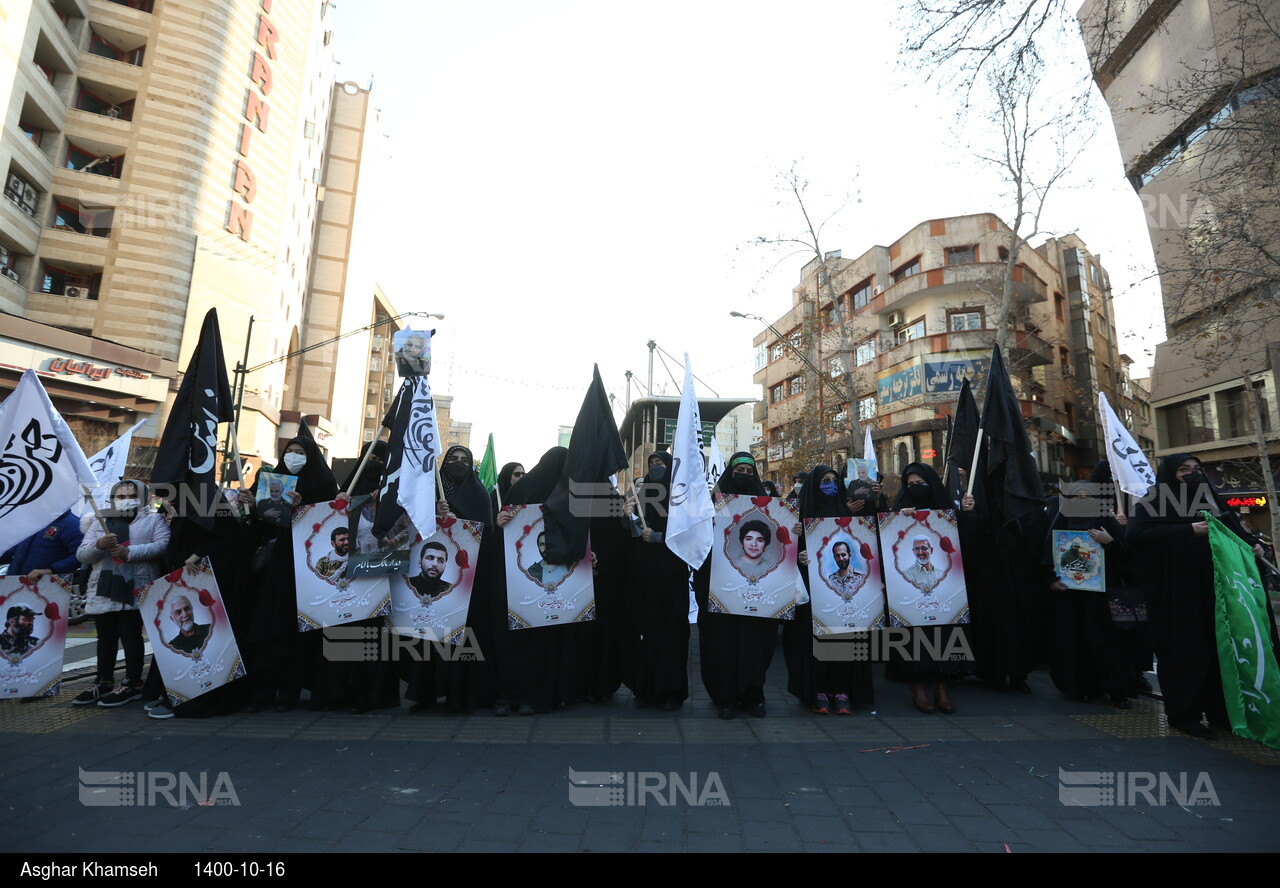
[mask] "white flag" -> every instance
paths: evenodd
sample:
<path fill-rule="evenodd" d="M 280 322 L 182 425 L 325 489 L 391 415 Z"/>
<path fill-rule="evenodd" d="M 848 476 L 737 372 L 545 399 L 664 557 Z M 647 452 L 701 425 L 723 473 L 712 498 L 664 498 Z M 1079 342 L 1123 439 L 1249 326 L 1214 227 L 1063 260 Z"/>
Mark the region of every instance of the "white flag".
<path fill-rule="evenodd" d="M 668 521 L 665 540 L 667 547 L 693 569 L 700 567 L 710 553 L 713 531 L 714 506 L 704 476 L 700 413 L 689 360 L 686 352 L 684 384 L 672 452 L 673 461 L 670 488 Z"/>
<path fill-rule="evenodd" d="M 82 495 L 82 486 L 95 487 L 97 480 L 80 446 L 63 420 L 58 414 L 34 371 L 27 369 L 16 388 L 0 406 L 0 553 L 44 528 L 71 507 Z"/>
<path fill-rule="evenodd" d="M 1114 482 L 1122 491 L 1136 497 L 1143 497 L 1156 483 L 1155 472 L 1128 430 L 1119 420 L 1110 406 L 1104 393 L 1099 392 L 1099 413 L 1106 442 L 1106 454 L 1111 467 Z"/>
<path fill-rule="evenodd" d="M 410 377 L 412 387 L 412 401 L 402 433 L 403 449 L 398 471 L 399 483 L 396 500 L 406 511 L 415 527 L 426 535 L 433 533 L 436 526 L 437 477 L 437 459 L 441 451 L 440 436 L 433 399 L 427 376 Z M 393 434 L 402 430 L 394 429 Z"/>
<path fill-rule="evenodd" d="M 878 478 L 878 466 L 877 459 L 872 440 L 871 429 L 869 423 L 865 429 L 864 452 L 864 459 L 868 464 L 869 477 L 874 484 Z"/>
<path fill-rule="evenodd" d="M 707 481 L 709 490 L 713 491 L 717 488 L 719 480 L 725 470 L 725 463 L 716 438 L 713 433 L 709 445 L 710 454 L 707 463 Z"/>
<path fill-rule="evenodd" d="M 105 448 L 88 459 L 90 467 L 98 479 L 98 484 L 92 491 L 92 500 L 101 508 L 108 508 L 111 488 L 124 477 L 132 437 L 148 420 L 141 420 Z M 73 513 L 80 517 L 92 511 L 87 500 L 81 497 L 73 508 Z"/>

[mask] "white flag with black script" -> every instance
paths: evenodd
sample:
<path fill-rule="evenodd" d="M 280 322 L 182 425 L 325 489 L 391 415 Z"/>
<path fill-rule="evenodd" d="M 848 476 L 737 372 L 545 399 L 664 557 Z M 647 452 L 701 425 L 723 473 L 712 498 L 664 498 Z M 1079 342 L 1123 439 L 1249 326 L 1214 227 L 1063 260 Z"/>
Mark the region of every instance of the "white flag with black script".
<path fill-rule="evenodd" d="M 705 481 L 699 407 L 687 352 L 685 358 L 685 375 L 672 453 L 673 459 L 670 487 L 669 512 L 665 541 L 668 548 L 694 570 L 702 565 L 711 549 L 715 509 Z"/>
<path fill-rule="evenodd" d="M 1106 442 L 1106 452 L 1111 468 L 1114 482 L 1123 492 L 1141 498 L 1153 487 L 1156 481 L 1155 472 L 1128 430 L 1120 421 L 1112 409 L 1104 393 L 1099 392 L 1099 410 Z"/>
<path fill-rule="evenodd" d="M 89 463 L 99 483 L 92 491 L 92 499 L 101 509 L 110 505 L 109 501 L 111 488 L 122 479 L 126 470 L 132 437 L 147 421 L 142 419 L 113 442 L 89 458 Z M 73 509 L 74 514 L 81 516 L 92 512 L 88 500 L 82 496 Z"/>
<path fill-rule="evenodd" d="M 392 432 L 392 447 L 400 447 L 396 501 L 406 510 L 415 527 L 431 529 L 436 526 L 437 472 L 437 459 L 441 451 L 435 407 L 427 376 L 406 378 L 404 400 L 397 414 Z"/>

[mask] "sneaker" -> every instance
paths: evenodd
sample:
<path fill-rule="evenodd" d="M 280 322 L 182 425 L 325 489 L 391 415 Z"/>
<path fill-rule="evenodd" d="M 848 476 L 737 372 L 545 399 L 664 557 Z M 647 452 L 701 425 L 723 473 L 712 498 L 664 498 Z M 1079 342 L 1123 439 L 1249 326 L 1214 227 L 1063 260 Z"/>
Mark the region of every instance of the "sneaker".
<path fill-rule="evenodd" d="M 158 707 L 167 705 L 167 700 L 162 697 L 147 701 L 144 705 L 144 710 L 150 712 Z"/>
<path fill-rule="evenodd" d="M 823 693 L 818 693 L 815 702 L 811 707 L 811 711 L 816 714 L 829 714 L 829 703 L 827 695 Z"/>
<path fill-rule="evenodd" d="M 110 684 L 95 684 L 88 687 L 72 700 L 72 705 L 80 706 L 96 704 L 102 696 L 109 692 Z"/>
<path fill-rule="evenodd" d="M 852 709 L 848 695 L 842 693 L 835 696 L 835 710 L 837 714 L 844 715 L 852 714 Z"/>
<path fill-rule="evenodd" d="M 148 709 L 148 717 L 155 719 L 170 719 L 175 717 L 174 711 L 164 702 L 154 701 L 158 704 Z"/>
<path fill-rule="evenodd" d="M 142 696 L 141 687 L 127 683 L 121 684 L 117 689 L 108 694 L 102 696 L 98 701 L 98 706 L 108 708 L 117 707 L 128 703 Z"/>

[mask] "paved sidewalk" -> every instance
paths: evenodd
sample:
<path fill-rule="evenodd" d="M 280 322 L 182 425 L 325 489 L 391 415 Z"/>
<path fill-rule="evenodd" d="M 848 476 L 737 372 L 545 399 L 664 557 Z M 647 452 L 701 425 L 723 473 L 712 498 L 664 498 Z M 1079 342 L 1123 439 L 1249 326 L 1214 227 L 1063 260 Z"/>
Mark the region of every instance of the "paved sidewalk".
<path fill-rule="evenodd" d="M 1033 695 L 994 692 L 971 680 L 953 690 L 957 715 L 921 715 L 911 708 L 904 686 L 876 680 L 877 711 L 816 717 L 787 699 L 781 657 L 771 670 L 767 718 L 720 721 L 703 692 L 678 714 L 636 709 L 628 696 L 528 718 L 394 710 L 357 715 L 299 711 L 199 720 L 151 720 L 137 703 L 113 710 L 69 705 L 88 677 L 69 682 L 56 700 L 0 705 L 5 760 L 0 775 L 7 801 L 0 812 L 7 847 L 31 852 L 186 851 L 282 852 L 323 851 L 1011 851 L 1280 851 L 1280 753 L 1232 737 L 1211 743 L 1166 731 L 1158 702 L 1144 699 L 1130 712 L 1062 699 L 1042 672 L 1032 676 Z M 215 794 L 219 771 L 233 784 L 238 806 L 200 806 L 193 791 L 177 797 L 178 808 L 153 792 L 153 806 L 91 807 L 81 803 L 80 770 L 132 772 L 137 789 L 153 786 L 156 772 L 207 773 L 206 791 Z M 1082 790 L 1094 806 L 1067 806 L 1060 801 L 1059 771 L 1113 772 L 1112 783 Z M 607 772 L 603 790 L 570 786 L 570 772 Z M 100 778 L 87 779 L 86 799 L 103 798 Z M 624 804 L 581 806 L 581 801 L 607 801 L 611 787 Z M 1134 793 L 1164 773 L 1167 786 Z M 1215 804 L 1178 804 L 1192 794 Z M 622 784 L 607 784 L 609 773 L 621 773 Z M 673 776 L 689 791 L 671 791 Z"/>

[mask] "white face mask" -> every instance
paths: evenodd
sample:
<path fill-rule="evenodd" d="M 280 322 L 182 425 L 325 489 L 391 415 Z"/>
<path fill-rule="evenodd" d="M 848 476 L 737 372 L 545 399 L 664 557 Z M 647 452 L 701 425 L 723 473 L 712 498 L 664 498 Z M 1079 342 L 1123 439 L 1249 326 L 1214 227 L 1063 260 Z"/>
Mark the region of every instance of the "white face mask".
<path fill-rule="evenodd" d="M 135 499 L 131 499 L 127 500 L 115 500 L 114 503 L 116 509 L 120 511 L 125 511 L 136 510 L 139 505 L 139 500 Z"/>
<path fill-rule="evenodd" d="M 798 494 L 802 491 L 803 486 L 803 482 L 798 482 L 793 485 L 793 491 Z"/>
<path fill-rule="evenodd" d="M 296 472 L 306 464 L 307 458 L 305 454 L 301 454 L 291 452 L 284 454 L 283 461 L 290 472 Z"/>

